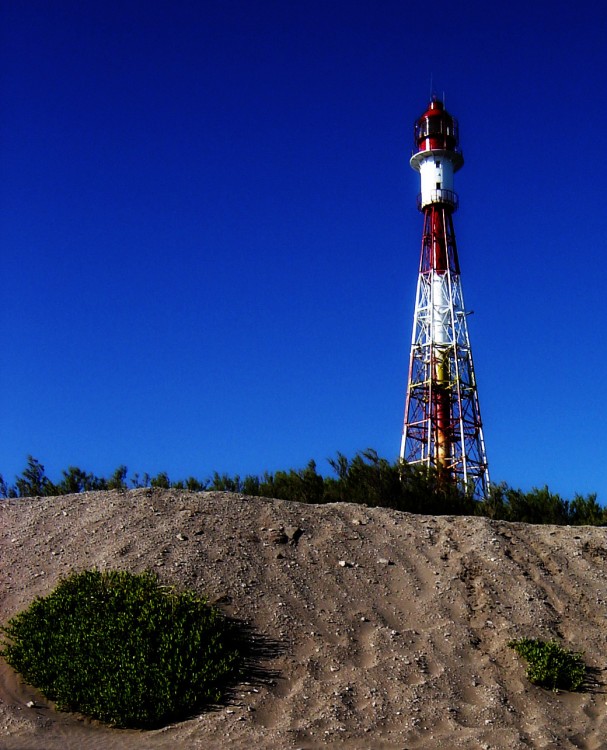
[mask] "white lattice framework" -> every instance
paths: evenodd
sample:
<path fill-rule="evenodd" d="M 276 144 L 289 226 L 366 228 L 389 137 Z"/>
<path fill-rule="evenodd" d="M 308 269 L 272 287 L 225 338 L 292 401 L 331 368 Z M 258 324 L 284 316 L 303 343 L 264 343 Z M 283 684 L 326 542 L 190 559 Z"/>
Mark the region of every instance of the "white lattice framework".
<path fill-rule="evenodd" d="M 470 343 L 451 214 L 454 206 L 437 203 L 425 208 L 424 233 L 417 289 L 401 455 L 407 462 L 436 468 L 476 497 L 485 497 L 489 486 L 489 475 Z"/>

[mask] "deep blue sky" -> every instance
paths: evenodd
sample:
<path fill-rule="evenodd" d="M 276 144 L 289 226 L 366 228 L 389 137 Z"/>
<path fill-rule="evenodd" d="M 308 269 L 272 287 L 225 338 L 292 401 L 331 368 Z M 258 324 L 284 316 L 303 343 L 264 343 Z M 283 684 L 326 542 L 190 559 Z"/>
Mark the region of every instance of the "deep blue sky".
<path fill-rule="evenodd" d="M 415 207 L 419 176 L 408 167 L 413 123 L 429 100 L 431 81 L 459 122 L 466 163 L 455 179 L 461 203 L 455 222 L 474 355 L 492 479 L 528 489 L 545 484 L 567 496 L 595 491 L 607 502 L 606 301 L 607 255 L 605 165 L 607 12 L 602 3 L 437 3 L 253 0 L 154 1 L 4 0 L 0 18 L 0 277 L 2 285 L 0 389 L 0 470 L 11 482 L 31 452 L 55 479 L 70 464 L 105 475 L 124 462 L 132 473 L 167 471 L 172 479 L 221 471 L 240 474 L 303 466 L 312 457 L 326 471 L 325 457 L 372 447 L 387 458 L 396 458 L 400 443 L 422 219 Z"/>

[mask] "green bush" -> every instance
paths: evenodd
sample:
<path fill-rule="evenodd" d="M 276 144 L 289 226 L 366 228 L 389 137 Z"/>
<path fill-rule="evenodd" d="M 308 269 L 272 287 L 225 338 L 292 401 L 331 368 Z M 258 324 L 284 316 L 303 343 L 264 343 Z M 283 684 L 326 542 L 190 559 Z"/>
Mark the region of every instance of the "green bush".
<path fill-rule="evenodd" d="M 532 683 L 555 691 L 561 690 L 577 691 L 585 681 L 586 667 L 581 653 L 564 649 L 555 641 L 546 642 L 538 639 L 522 639 L 511 641 L 507 644 L 528 662 L 527 677 Z"/>
<path fill-rule="evenodd" d="M 217 610 L 192 592 L 177 593 L 170 587 L 162 586 L 154 575 L 147 573 L 137 575 L 115 571 L 84 571 L 64 579 L 50 595 L 35 600 L 28 609 L 15 616 L 2 631 L 9 638 L 3 642 L 0 653 L 13 668 L 62 710 L 75 711 L 116 726 L 138 728 L 157 727 L 192 714 L 206 704 L 218 701 L 228 683 L 236 677 L 241 662 L 234 629 Z"/>

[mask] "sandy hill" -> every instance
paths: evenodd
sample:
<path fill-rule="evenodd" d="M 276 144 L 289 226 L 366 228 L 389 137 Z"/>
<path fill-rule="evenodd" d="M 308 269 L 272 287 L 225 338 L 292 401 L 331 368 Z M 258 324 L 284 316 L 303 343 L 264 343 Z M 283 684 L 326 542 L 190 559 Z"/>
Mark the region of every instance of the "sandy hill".
<path fill-rule="evenodd" d="M 314 506 L 214 492 L 200 493 L 141 489 L 122 493 L 110 492 L 0 502 L 0 619 L 4 622 L 38 595 L 46 595 L 67 572 L 93 567 L 156 571 L 164 581 L 205 593 L 230 615 L 247 621 L 264 646 L 257 676 L 236 689 L 228 704 L 166 729 L 146 733 L 111 729 L 53 710 L 3 664 L 0 673 L 0 750 L 139 750 L 344 747 L 358 749 L 477 748 L 607 748 L 606 697 L 602 673 L 607 657 L 607 531 L 603 529 L 524 525 L 464 517 L 431 517 L 347 504 Z M 587 663 L 596 671 L 597 684 L 585 693 L 554 694 L 528 684 L 522 663 L 506 643 L 520 636 L 562 639 L 567 647 L 584 651 Z"/>

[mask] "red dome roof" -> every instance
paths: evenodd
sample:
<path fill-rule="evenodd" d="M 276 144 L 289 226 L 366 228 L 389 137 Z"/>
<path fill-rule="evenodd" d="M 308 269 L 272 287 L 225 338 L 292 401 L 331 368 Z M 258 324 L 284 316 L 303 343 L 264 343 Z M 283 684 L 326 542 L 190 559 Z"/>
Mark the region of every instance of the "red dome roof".
<path fill-rule="evenodd" d="M 414 134 L 416 151 L 443 150 L 459 151 L 459 142 L 457 122 L 444 108 L 443 102 L 433 97 L 425 111 L 415 123 Z"/>

